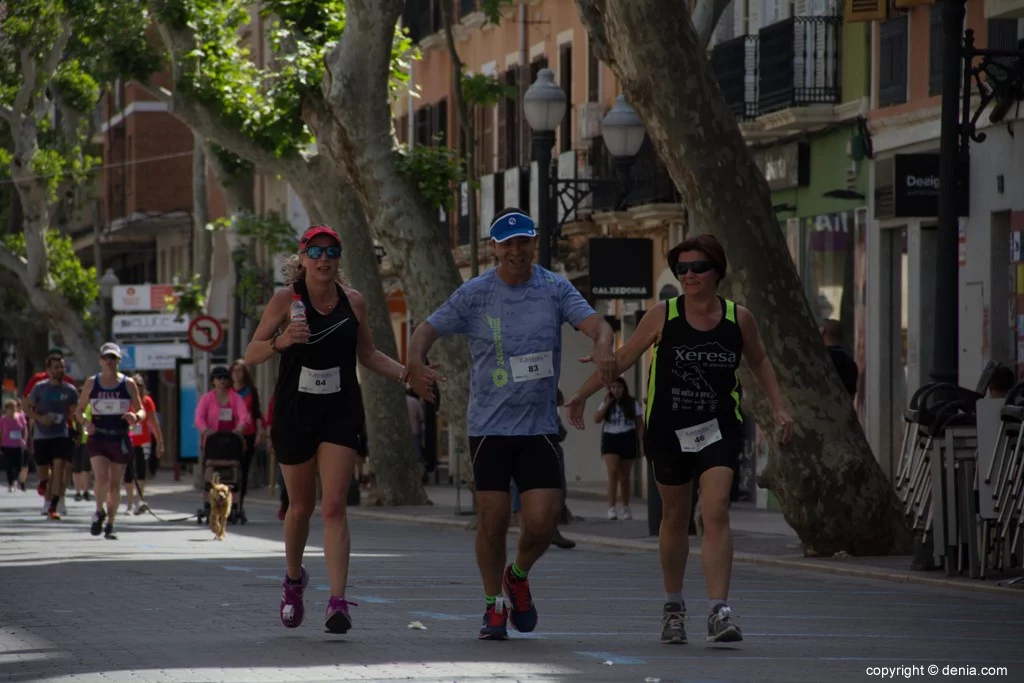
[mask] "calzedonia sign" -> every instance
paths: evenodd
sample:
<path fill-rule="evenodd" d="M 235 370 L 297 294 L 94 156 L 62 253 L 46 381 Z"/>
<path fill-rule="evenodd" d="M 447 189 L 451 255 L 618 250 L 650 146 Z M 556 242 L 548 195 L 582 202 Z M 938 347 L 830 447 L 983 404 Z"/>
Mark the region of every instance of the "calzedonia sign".
<path fill-rule="evenodd" d="M 646 238 L 595 238 L 589 240 L 589 269 L 591 294 L 598 299 L 635 299 L 644 300 L 653 297 L 653 241 Z"/>
<path fill-rule="evenodd" d="M 940 180 L 939 161 L 939 154 L 899 154 L 894 156 L 894 217 L 938 217 L 939 213 Z M 969 216 L 969 183 L 967 170 L 968 166 L 965 162 L 958 169 L 958 216 Z"/>

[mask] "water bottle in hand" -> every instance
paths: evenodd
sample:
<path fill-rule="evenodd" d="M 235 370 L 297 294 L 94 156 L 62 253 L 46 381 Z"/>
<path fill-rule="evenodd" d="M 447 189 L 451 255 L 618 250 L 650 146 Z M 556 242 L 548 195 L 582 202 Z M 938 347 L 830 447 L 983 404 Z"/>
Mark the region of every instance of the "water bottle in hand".
<path fill-rule="evenodd" d="M 295 293 L 290 308 L 290 314 L 291 322 L 300 322 L 304 324 L 307 322 L 306 311 L 301 295 Z"/>

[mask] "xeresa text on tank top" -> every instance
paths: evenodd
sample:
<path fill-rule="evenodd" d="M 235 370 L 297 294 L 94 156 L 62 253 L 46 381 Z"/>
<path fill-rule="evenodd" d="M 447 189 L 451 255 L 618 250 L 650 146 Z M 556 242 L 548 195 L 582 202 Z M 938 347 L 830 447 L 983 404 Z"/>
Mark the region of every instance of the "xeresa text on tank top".
<path fill-rule="evenodd" d="M 743 350 L 742 334 L 737 320 L 735 303 L 719 297 L 722 308 L 722 319 L 713 329 L 706 331 L 697 330 L 686 321 L 683 296 L 666 302 L 666 317 L 659 342 L 655 347 L 649 377 L 646 419 L 648 440 L 657 449 L 677 449 L 684 454 L 697 452 L 735 432 L 743 422 L 741 408 L 742 390 L 737 373 Z"/>
<path fill-rule="evenodd" d="M 281 353 L 279 376 L 275 389 L 274 429 L 283 426 L 309 431 L 319 428 L 357 428 L 362 421 L 362 414 L 356 369 L 359 322 L 342 288 L 337 284 L 338 305 L 325 315 L 313 308 L 304 281 L 298 281 L 294 286 L 296 293 L 301 295 L 305 308 L 310 335 L 307 343 L 291 345 Z"/>
<path fill-rule="evenodd" d="M 128 434 L 129 427 L 122 416 L 131 409 L 131 397 L 126 384 L 124 375 L 119 375 L 118 382 L 114 387 L 104 387 L 101 383 L 101 377 L 99 373 L 95 377 L 90 395 L 91 420 L 95 428 L 93 437 L 102 440 L 121 440 Z"/>

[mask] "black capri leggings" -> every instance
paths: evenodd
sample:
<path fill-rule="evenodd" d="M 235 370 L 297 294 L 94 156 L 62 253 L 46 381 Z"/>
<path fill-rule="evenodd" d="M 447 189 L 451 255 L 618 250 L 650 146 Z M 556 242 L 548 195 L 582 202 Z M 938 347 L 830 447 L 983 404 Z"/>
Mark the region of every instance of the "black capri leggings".
<path fill-rule="evenodd" d="M 247 492 L 249 481 L 250 470 L 253 462 L 255 450 L 255 434 L 243 436 L 244 446 L 242 455 L 241 468 L 240 497 L 239 504 L 243 502 Z"/>
<path fill-rule="evenodd" d="M 8 486 L 12 486 L 18 479 L 19 472 L 25 461 L 23 448 L 2 448 L 0 451 L 5 466 Z"/>

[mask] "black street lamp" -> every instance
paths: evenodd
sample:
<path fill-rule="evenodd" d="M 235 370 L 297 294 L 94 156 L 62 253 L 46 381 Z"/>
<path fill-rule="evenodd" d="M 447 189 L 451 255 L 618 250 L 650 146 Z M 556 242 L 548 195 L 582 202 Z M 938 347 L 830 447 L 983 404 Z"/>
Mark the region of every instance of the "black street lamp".
<path fill-rule="evenodd" d="M 958 266 L 959 254 L 958 239 L 959 211 L 968 180 L 964 172 L 968 167 L 970 141 L 983 142 L 986 134 L 976 132 L 976 123 L 990 102 L 995 102 L 989 117 L 993 123 L 1001 121 L 1012 104 L 1024 96 L 1024 41 L 1019 42 L 1016 50 L 978 49 L 974 47 L 974 31 L 970 29 L 961 34 L 966 6 L 965 0 L 943 0 L 942 14 L 944 46 L 940 132 L 940 171 L 939 216 L 936 239 L 937 244 L 934 364 L 931 373 L 932 381 L 953 384 L 958 383 Z M 971 110 L 972 83 L 977 86 L 979 105 L 972 115 Z"/>
<path fill-rule="evenodd" d="M 586 196 L 599 187 L 626 187 L 626 172 L 640 149 L 645 136 L 644 125 L 634 110 L 620 94 L 613 108 L 607 113 L 602 122 L 602 134 L 606 148 L 613 157 L 620 179 L 564 179 L 552 178 L 552 151 L 555 141 L 555 132 L 564 117 L 567 106 L 567 95 L 554 81 L 554 72 L 543 68 L 524 96 L 523 110 L 532 132 L 532 159 L 537 162 L 539 203 L 537 222 L 540 241 L 538 260 L 542 267 L 551 268 L 552 242 L 558 237 L 563 221 L 552 215 L 556 200 L 563 205 L 565 217 L 572 214 Z"/>

